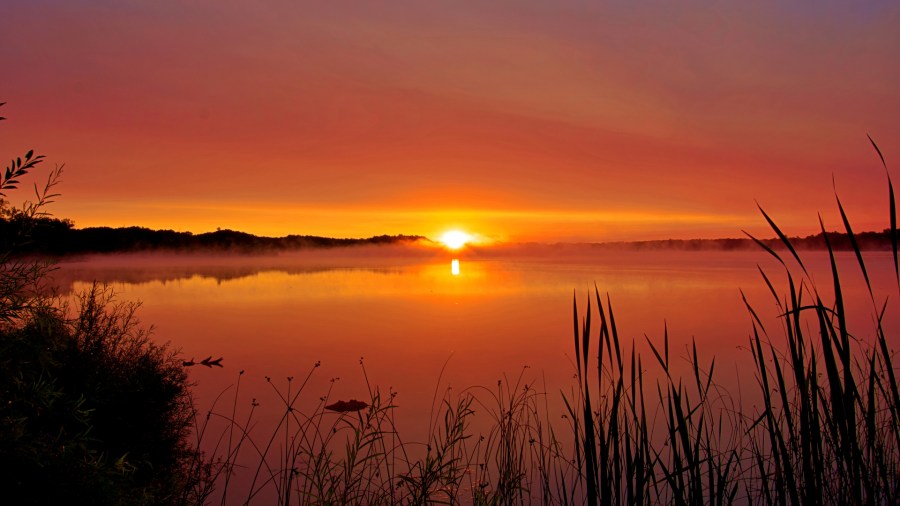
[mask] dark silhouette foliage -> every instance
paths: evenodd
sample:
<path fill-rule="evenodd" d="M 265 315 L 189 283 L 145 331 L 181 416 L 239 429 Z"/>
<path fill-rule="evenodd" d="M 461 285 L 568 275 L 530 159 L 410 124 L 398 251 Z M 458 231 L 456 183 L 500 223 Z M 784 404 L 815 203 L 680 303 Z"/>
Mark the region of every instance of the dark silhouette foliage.
<path fill-rule="evenodd" d="M 81 296 L 74 308 L 46 296 L 44 282 L 53 265 L 29 259 L 22 251 L 34 250 L 36 236 L 64 234 L 72 230 L 72 223 L 51 218 L 43 211 L 56 195 L 52 193 L 62 171 L 59 166 L 50 175 L 42 191 L 35 186 L 36 200 L 14 208 L 7 200 L 0 200 L 0 395 L 0 501 L 4 504 L 175 504 L 190 499 L 197 478 L 196 455 L 187 444 L 193 410 L 189 395 L 187 378 L 180 361 L 167 346 L 154 343 L 135 317 L 136 304 L 115 303 L 111 290 L 97 285 Z M 23 157 L 15 158 L 0 176 L 0 196 L 18 187 L 20 179 L 44 160 L 30 151 Z"/>
<path fill-rule="evenodd" d="M 169 348 L 153 343 L 134 317 L 136 305 L 113 303 L 111 291 L 96 285 L 82 297 L 74 318 L 67 318 L 62 309 L 48 308 L 25 319 L 22 325 L 8 327 L 0 331 L 0 395 L 4 401 L 0 409 L 0 473 L 6 483 L 3 493 L 17 498 L 15 504 L 171 504 L 191 481 L 188 470 L 191 453 L 186 444 L 192 413 L 185 372 Z"/>
<path fill-rule="evenodd" d="M 189 251 L 194 250 L 245 253 L 269 253 L 309 248 L 327 248 L 408 243 L 426 239 L 420 236 L 400 235 L 393 236 L 385 235 L 362 239 L 291 235 L 279 238 L 263 237 L 231 230 L 218 230 L 214 232 L 197 234 L 167 230 L 154 230 L 137 226 L 119 228 L 99 227 L 75 228 L 73 221 L 47 217 L 40 217 L 31 221 L 29 240 L 18 248 L 18 254 L 40 254 L 58 256 L 70 254 L 164 251 Z M 0 216 L 0 236 L 7 237 L 21 229 L 24 216 Z"/>

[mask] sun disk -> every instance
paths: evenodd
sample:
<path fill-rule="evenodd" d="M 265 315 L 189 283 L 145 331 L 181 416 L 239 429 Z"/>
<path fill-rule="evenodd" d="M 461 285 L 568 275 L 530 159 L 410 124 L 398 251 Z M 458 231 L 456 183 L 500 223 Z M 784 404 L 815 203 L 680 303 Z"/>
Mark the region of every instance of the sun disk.
<path fill-rule="evenodd" d="M 439 240 L 446 246 L 451 249 L 458 249 L 473 239 L 470 235 L 464 232 L 456 230 L 445 232 Z"/>

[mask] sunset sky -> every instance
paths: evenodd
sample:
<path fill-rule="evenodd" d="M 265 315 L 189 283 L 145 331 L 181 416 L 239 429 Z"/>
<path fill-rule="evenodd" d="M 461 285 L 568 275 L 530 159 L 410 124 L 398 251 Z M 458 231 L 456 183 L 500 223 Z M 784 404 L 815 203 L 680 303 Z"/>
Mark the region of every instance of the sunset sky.
<path fill-rule="evenodd" d="M 756 200 L 792 234 L 815 233 L 817 211 L 836 229 L 832 177 L 858 230 L 887 227 L 886 175 L 865 134 L 877 140 L 897 180 L 900 163 L 900 1 L 856 2 L 408 1 L 34 1 L 5 0 L 0 8 L 0 102 L 8 102 L 0 111 L 0 159 L 20 156 L 30 148 L 47 155 L 46 169 L 65 162 L 62 198 L 51 210 L 81 226 L 142 226 L 199 232 L 228 228 L 266 235 L 305 234 L 345 237 L 406 233 L 433 237 L 457 227 L 493 240 L 582 241 L 740 236 L 740 230 L 764 231 Z"/>

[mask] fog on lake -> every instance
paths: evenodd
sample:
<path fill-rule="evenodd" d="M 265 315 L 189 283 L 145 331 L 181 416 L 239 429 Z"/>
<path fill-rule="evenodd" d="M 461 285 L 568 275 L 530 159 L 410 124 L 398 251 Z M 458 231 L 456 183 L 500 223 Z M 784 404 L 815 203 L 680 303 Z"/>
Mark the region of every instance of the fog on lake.
<path fill-rule="evenodd" d="M 649 383 L 656 373 L 648 341 L 661 348 L 666 332 L 676 369 L 687 373 L 689 351 L 695 342 L 702 363 L 716 359 L 716 381 L 724 386 L 738 406 L 752 406 L 759 401 L 744 392 L 756 391 L 748 342 L 753 327 L 743 296 L 754 307 L 776 345 L 782 337 L 776 304 L 759 271 L 766 271 L 777 291 L 785 279 L 782 265 L 762 251 L 608 251 L 591 254 L 486 256 L 471 252 L 413 255 L 375 249 L 367 253 L 332 251 L 263 256 L 141 255 L 91 256 L 62 262 L 53 275 L 61 295 L 73 298 L 96 282 L 110 284 L 120 300 L 142 302 L 139 318 L 154 329 L 155 340 L 171 342 L 185 360 L 223 357 L 222 368 L 195 366 L 190 369 L 197 406 L 206 410 L 223 391 L 232 393 L 241 370 L 241 406 L 258 401 L 257 419 L 262 427 L 280 417 L 278 397 L 313 371 L 297 407 L 317 405 L 325 395 L 331 400 L 367 399 L 373 386 L 394 394 L 396 424 L 408 440 L 426 441 L 434 424 L 435 405 L 449 393 L 475 389 L 520 388 L 527 384 L 545 393 L 550 412 L 563 413 L 562 394 L 574 387 L 573 301 L 582 318 L 588 302 L 596 308 L 595 288 L 604 305 L 611 302 L 623 349 L 643 355 Z M 838 254 L 852 334 L 866 340 L 874 328 L 873 307 L 852 252 Z M 890 252 L 865 253 L 879 308 L 895 289 Z M 805 262 L 824 299 L 831 287 L 827 252 L 805 252 Z M 898 311 L 888 311 L 885 324 L 890 340 L 899 335 Z"/>

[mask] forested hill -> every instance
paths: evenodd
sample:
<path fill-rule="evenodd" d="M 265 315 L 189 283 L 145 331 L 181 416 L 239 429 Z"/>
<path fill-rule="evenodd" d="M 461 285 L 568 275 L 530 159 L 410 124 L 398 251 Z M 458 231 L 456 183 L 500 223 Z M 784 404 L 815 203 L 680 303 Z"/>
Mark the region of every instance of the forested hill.
<path fill-rule="evenodd" d="M 111 228 L 107 227 L 75 228 L 71 221 L 52 218 L 40 218 L 27 227 L 13 217 L 0 219 L 0 246 L 15 246 L 14 250 L 22 254 L 42 254 L 58 256 L 73 254 L 166 251 L 213 251 L 243 253 L 268 253 L 301 249 L 347 247 L 369 245 L 409 244 L 421 241 L 431 242 L 427 237 L 412 235 L 381 235 L 368 238 L 351 239 L 300 235 L 290 235 L 278 238 L 258 236 L 238 231 L 226 230 L 197 234 L 167 230 L 156 230 L 140 227 Z M 715 250 L 726 251 L 758 247 L 748 238 L 728 238 L 724 239 L 678 239 L 625 242 L 612 242 L 571 245 L 590 249 L 669 250 L 683 250 L 692 251 Z M 854 235 L 861 250 L 892 250 L 890 230 L 879 232 L 862 232 Z M 822 233 L 803 237 L 790 238 L 794 248 L 811 250 L 827 248 L 825 238 Z M 851 250 L 853 245 L 846 233 L 828 232 L 828 241 L 834 250 Z M 773 249 L 784 248 L 780 239 L 761 239 L 762 243 Z M 541 245 L 552 249 L 553 245 Z M 541 246 L 532 244 L 532 248 Z"/>
<path fill-rule="evenodd" d="M 247 233 L 230 230 L 218 230 L 214 232 L 196 234 L 169 230 L 156 230 L 140 227 L 125 227 L 121 228 L 99 227 L 75 228 L 71 221 L 51 218 L 41 218 L 23 234 L 23 228 L 16 220 L 0 219 L 0 235 L 4 243 L 17 243 L 16 250 L 23 254 L 36 254 L 59 255 L 97 253 L 161 251 L 223 251 L 241 253 L 274 252 L 308 248 L 326 248 L 371 245 L 405 244 L 429 239 L 420 236 L 402 235 L 384 235 L 358 239 L 333 238 L 301 235 L 290 235 L 278 238 L 257 236 Z"/>

